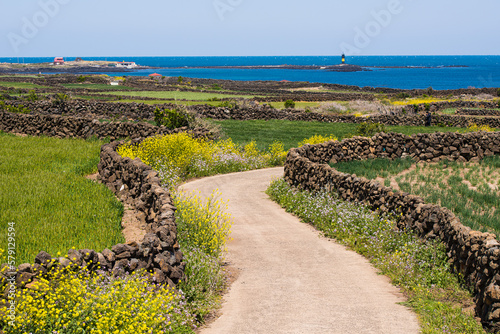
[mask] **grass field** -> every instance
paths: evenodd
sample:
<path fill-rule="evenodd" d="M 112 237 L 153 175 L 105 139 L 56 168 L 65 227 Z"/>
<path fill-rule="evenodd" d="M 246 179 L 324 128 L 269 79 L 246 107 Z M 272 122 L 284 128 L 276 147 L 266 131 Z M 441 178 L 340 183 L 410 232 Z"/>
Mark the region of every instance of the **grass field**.
<path fill-rule="evenodd" d="M 22 82 L 14 82 L 0 81 L 0 86 L 5 87 L 9 87 L 25 89 L 36 88 L 48 88 L 47 86 L 43 86 L 35 84 Z"/>
<path fill-rule="evenodd" d="M 213 93 L 197 92 L 175 91 L 135 91 L 133 92 L 106 92 L 103 94 L 117 95 L 126 97 L 127 96 L 132 96 L 153 98 L 164 99 L 179 99 L 195 101 L 206 101 L 210 99 L 217 98 L 221 99 L 224 98 L 251 98 L 256 97 L 251 95 L 222 94 Z"/>
<path fill-rule="evenodd" d="M 119 91 L 126 90 L 133 90 L 136 88 L 125 86 L 113 86 L 105 84 L 87 84 L 83 83 L 81 84 L 75 83 L 77 84 L 65 84 L 61 85 L 63 86 L 70 89 L 75 88 L 86 89 L 107 90 Z"/>
<path fill-rule="evenodd" d="M 476 230 L 487 231 L 500 235 L 500 187 L 500 156 L 486 158 L 478 163 L 441 162 L 436 164 L 425 163 L 413 165 L 409 160 L 398 159 L 393 161 L 382 159 L 346 162 L 333 165 L 337 170 L 372 179 L 379 177 L 379 181 L 398 190 L 421 196 L 428 202 L 438 204 L 451 210 L 459 217 L 462 223 Z"/>
<path fill-rule="evenodd" d="M 168 103 L 173 103 L 179 105 L 187 105 L 185 106 L 194 105 L 202 105 L 207 104 L 213 106 L 217 106 L 221 104 L 221 101 L 180 101 L 158 100 L 149 100 L 129 99 L 122 99 L 118 100 L 111 101 L 113 102 L 126 103 L 131 103 L 133 102 L 138 103 L 142 103 L 152 105 Z"/>
<path fill-rule="evenodd" d="M 0 248 L 7 250 L 7 224 L 11 222 L 15 223 L 16 237 L 16 263 L 33 263 L 34 258 L 39 251 L 44 250 L 55 256 L 59 252 L 66 255 L 69 248 L 102 250 L 124 241 L 121 231 L 121 218 L 123 211 L 123 206 L 105 186 L 86 179 L 84 175 L 95 172 L 99 158 L 100 147 L 104 142 L 72 139 L 59 139 L 43 137 L 19 137 L 8 134 L 0 133 L 0 232 Z M 5 263 L 7 259 L 1 258 L 0 263 Z"/>
<path fill-rule="evenodd" d="M 260 150 L 265 149 L 276 140 L 284 142 L 285 151 L 296 146 L 299 142 L 316 134 L 327 136 L 333 134 L 340 140 L 356 130 L 357 125 L 348 123 L 329 123 L 298 121 L 274 120 L 252 120 L 246 121 L 228 120 L 212 122 L 219 125 L 226 136 L 232 138 L 235 143 L 243 144 L 255 140 Z M 442 127 L 431 127 L 387 126 L 388 130 L 409 135 L 417 133 L 431 132 L 463 132 L 467 129 Z"/>

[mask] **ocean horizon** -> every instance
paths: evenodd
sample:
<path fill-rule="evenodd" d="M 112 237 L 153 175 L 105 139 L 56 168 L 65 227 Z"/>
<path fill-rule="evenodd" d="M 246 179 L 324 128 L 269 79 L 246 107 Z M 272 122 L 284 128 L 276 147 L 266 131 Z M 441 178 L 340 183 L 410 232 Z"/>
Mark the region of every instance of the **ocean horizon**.
<path fill-rule="evenodd" d="M 323 66 L 334 65 L 341 63 L 341 56 L 242 56 L 236 57 L 214 56 L 156 57 L 81 57 L 86 60 L 131 61 L 143 66 L 156 67 L 153 69 L 146 69 L 129 72 L 107 72 L 105 68 L 100 73 L 116 76 L 146 76 L 155 72 L 165 76 L 181 76 L 191 78 L 254 81 L 279 81 L 283 80 L 339 84 L 346 85 L 380 87 L 407 89 L 424 89 L 430 87 L 437 90 L 468 88 L 500 87 L 500 56 L 474 56 L 346 56 L 346 63 L 365 67 L 368 71 L 350 72 L 337 72 L 320 70 L 261 68 L 257 69 L 223 68 L 223 66 L 309 65 Z M 37 63 L 52 62 L 55 57 L 1 57 L 0 62 L 15 63 Z M 74 60 L 76 57 L 65 57 L 66 60 Z M 214 66 L 222 68 L 205 68 Z"/>

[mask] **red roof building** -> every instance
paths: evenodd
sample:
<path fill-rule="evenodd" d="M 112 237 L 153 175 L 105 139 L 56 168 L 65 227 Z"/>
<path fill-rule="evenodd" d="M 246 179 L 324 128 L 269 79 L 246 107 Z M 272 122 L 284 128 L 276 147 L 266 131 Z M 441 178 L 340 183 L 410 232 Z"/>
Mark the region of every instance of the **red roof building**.
<path fill-rule="evenodd" d="M 64 64 L 64 58 L 62 57 L 56 57 L 54 60 L 54 64 L 56 65 L 60 64 Z"/>
<path fill-rule="evenodd" d="M 150 74 L 149 77 L 162 77 L 162 75 L 157 73 L 152 73 L 154 74 Z"/>

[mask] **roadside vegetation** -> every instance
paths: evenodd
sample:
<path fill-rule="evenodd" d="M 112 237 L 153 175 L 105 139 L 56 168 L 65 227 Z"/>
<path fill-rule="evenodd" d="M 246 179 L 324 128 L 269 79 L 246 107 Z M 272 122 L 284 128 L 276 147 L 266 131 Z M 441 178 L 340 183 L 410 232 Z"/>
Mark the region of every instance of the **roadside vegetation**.
<path fill-rule="evenodd" d="M 0 230 L 7 231 L 7 224 L 11 222 L 15 223 L 16 235 L 16 264 L 31 263 L 39 251 L 43 250 L 54 255 L 67 252 L 72 247 L 83 249 L 89 248 L 102 249 L 124 241 L 120 223 L 124 207 L 104 185 L 96 184 L 84 176 L 96 172 L 100 149 L 103 142 L 98 140 L 60 139 L 44 137 L 20 137 L 0 132 Z M 0 248 L 7 248 L 7 233 L 0 233 Z M 0 263 L 6 263 L 6 257 L 1 257 Z"/>
<path fill-rule="evenodd" d="M 312 225 L 323 233 L 326 237 L 333 238 L 368 258 L 382 273 L 390 278 L 393 284 L 398 286 L 407 297 L 407 304 L 419 315 L 422 333 L 486 333 L 473 316 L 473 299 L 469 291 L 462 286 L 460 279 L 451 273 L 444 246 L 436 241 L 424 242 L 410 231 L 399 231 L 391 217 L 379 216 L 358 203 L 343 202 L 335 194 L 322 191 L 314 194 L 309 192 L 292 189 L 284 180 L 277 180 L 272 183 L 267 192 L 271 198 L 291 213 L 295 214 L 303 221 Z"/>
<path fill-rule="evenodd" d="M 124 157 L 139 158 L 159 172 L 161 178 L 169 187 L 174 188 L 183 181 L 192 178 L 261 168 L 283 164 L 286 155 L 282 142 L 272 142 L 266 151 L 260 151 L 255 142 L 251 141 L 244 145 L 237 145 L 229 138 L 217 141 L 211 141 L 203 139 L 196 139 L 185 133 L 157 136 L 148 138 L 139 144 L 125 144 L 118 148 L 118 153 Z"/>

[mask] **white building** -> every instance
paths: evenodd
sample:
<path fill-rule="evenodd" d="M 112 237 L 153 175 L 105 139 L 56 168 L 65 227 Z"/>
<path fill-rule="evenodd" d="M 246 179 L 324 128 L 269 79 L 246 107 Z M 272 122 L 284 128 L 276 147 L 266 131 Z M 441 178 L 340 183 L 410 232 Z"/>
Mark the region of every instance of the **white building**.
<path fill-rule="evenodd" d="M 137 67 L 137 64 L 134 62 L 128 62 L 122 61 L 124 62 L 118 62 L 116 65 L 116 67 L 124 68 L 128 68 L 129 69 Z"/>

